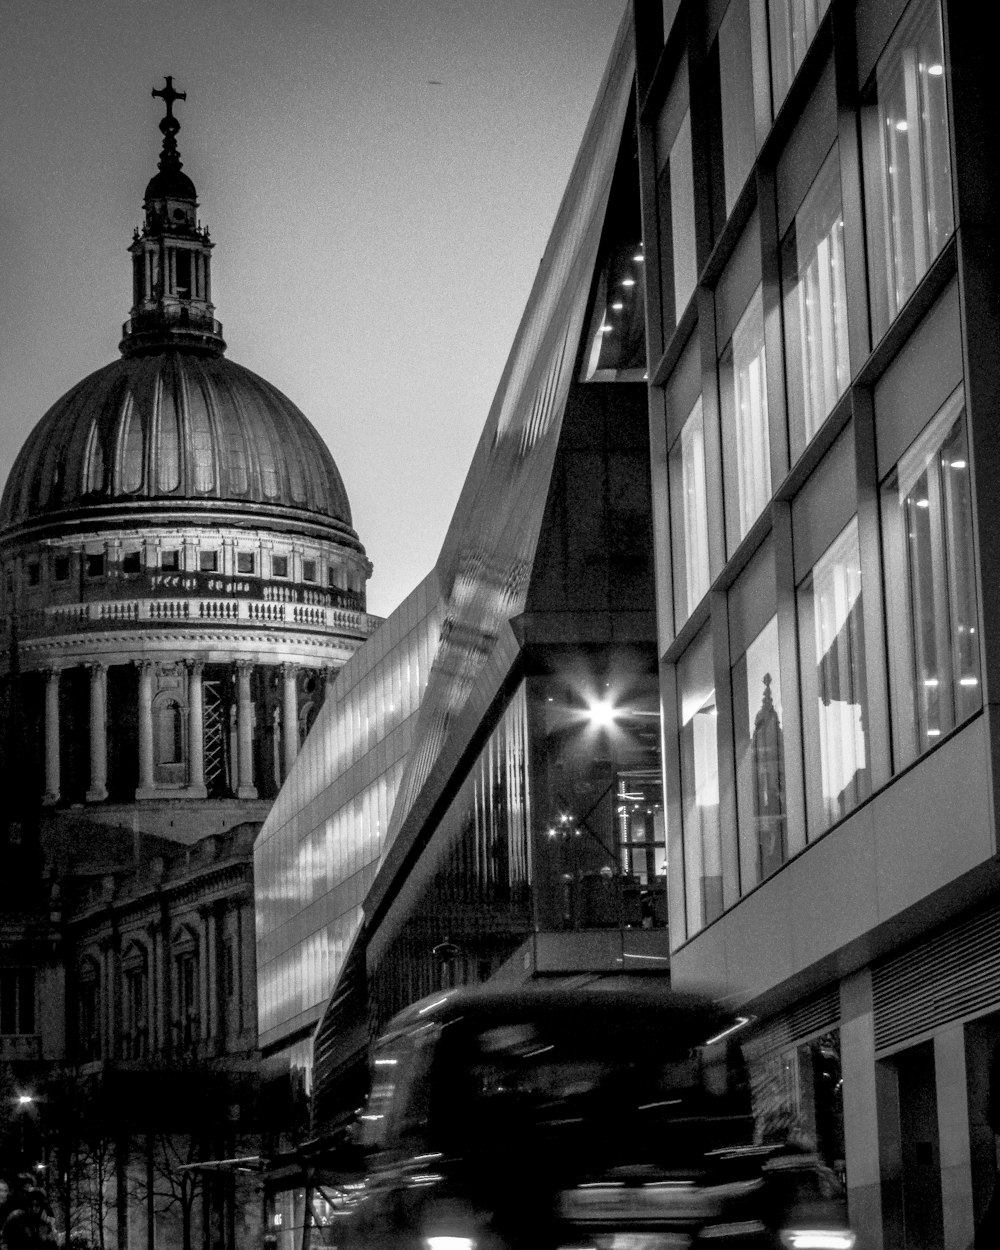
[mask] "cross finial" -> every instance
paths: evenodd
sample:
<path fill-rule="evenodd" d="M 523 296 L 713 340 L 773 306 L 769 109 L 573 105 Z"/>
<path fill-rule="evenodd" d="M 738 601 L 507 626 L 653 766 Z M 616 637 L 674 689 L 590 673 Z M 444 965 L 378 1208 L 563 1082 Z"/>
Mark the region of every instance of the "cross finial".
<path fill-rule="evenodd" d="M 162 89 L 153 89 L 151 93 L 153 98 L 161 98 L 165 100 L 167 118 L 173 118 L 172 107 L 175 100 L 186 100 L 186 92 L 179 92 L 174 89 L 173 84 L 172 76 L 165 76 L 165 87 Z"/>

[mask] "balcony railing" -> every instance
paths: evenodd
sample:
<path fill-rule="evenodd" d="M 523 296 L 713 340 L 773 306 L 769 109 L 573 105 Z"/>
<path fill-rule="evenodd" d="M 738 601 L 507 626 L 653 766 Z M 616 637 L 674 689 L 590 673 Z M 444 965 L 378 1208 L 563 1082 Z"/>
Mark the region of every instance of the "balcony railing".
<path fill-rule="evenodd" d="M 183 625 L 278 625 L 286 628 L 369 636 L 381 622 L 381 618 L 362 612 L 336 607 L 264 600 L 186 596 L 105 600 L 80 604 L 58 605 L 24 611 L 17 615 L 16 629 L 19 639 L 97 631 L 112 628 L 170 624 Z M 3 633 L 9 634 L 12 622 L 4 618 Z"/>

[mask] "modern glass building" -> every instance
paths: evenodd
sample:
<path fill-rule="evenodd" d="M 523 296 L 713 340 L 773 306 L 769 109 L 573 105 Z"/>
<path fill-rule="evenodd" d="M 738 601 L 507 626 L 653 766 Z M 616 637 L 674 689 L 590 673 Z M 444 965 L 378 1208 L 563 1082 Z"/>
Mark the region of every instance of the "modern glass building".
<path fill-rule="evenodd" d="M 626 15 L 503 376 L 435 569 L 423 585 L 345 666 L 257 843 L 261 1040 L 275 1065 L 293 1063 L 316 1025 L 312 1079 L 314 1128 L 329 1127 L 354 1109 L 370 1032 L 395 1011 L 433 988 L 495 976 L 598 975 L 666 968 L 666 847 L 661 776 L 643 287 L 631 20 Z M 292 1166 L 270 1183 L 272 1233 L 291 1242 L 309 1220 L 319 1229 L 330 1215 L 302 1169 Z"/>
<path fill-rule="evenodd" d="M 636 2 L 639 161 L 645 255 L 672 981 L 715 985 L 745 1005 L 759 1099 L 776 1098 L 799 1131 L 847 1179 L 852 1221 L 869 1247 L 967 1246 L 992 1187 L 996 1142 L 987 1121 L 987 1071 L 1000 1034 L 1000 921 L 996 869 L 996 738 L 989 691 L 1000 643 L 990 554 L 999 548 L 995 505 L 998 305 L 996 128 L 987 115 L 992 70 L 974 9 L 955 0 Z"/>

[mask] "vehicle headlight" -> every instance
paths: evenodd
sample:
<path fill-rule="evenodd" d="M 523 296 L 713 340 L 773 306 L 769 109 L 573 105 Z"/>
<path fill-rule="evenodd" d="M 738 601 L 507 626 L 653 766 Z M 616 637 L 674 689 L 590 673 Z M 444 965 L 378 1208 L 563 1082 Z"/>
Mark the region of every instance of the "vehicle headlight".
<path fill-rule="evenodd" d="M 476 1243 L 474 1239 L 466 1236 L 448 1235 L 425 1236 L 423 1240 L 426 1250 L 475 1250 Z"/>
<path fill-rule="evenodd" d="M 779 1234 L 782 1244 L 790 1250 L 853 1250 L 857 1236 L 849 1229 L 782 1229 Z"/>

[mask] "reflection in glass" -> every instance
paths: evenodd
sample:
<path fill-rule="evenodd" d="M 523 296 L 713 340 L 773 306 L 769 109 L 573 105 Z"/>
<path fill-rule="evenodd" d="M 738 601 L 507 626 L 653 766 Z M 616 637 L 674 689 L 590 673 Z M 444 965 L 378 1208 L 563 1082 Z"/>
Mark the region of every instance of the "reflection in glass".
<path fill-rule="evenodd" d="M 689 937 L 722 913 L 723 904 L 717 739 L 717 719 L 711 633 L 705 629 L 680 660 L 677 671 L 679 704 L 682 816 L 687 933 Z"/>
<path fill-rule="evenodd" d="M 954 230 L 947 120 L 945 74 L 939 9 L 935 3 L 913 3 L 876 66 L 874 80 L 862 103 L 865 187 L 868 210 L 867 225 L 873 335 L 880 338 Z"/>
<path fill-rule="evenodd" d="M 680 628 L 707 591 L 710 578 L 709 563 L 703 408 L 699 397 L 669 455 L 675 625 Z"/>
<path fill-rule="evenodd" d="M 887 607 L 892 666 L 893 722 L 897 769 L 906 764 L 979 709 L 982 703 L 972 525 L 972 507 L 963 391 L 960 387 L 909 450 L 882 488 L 883 527 L 886 546 Z"/>
<path fill-rule="evenodd" d="M 821 557 L 798 591 L 800 635 L 803 652 L 803 707 L 805 720 L 806 782 L 809 832 L 814 837 L 857 806 L 871 792 L 866 747 L 867 704 L 862 612 L 861 575 L 856 518 Z"/>
<path fill-rule="evenodd" d="M 829 5 L 829 0 L 770 0 L 768 11 L 770 37 L 773 109 L 777 112 Z"/>
<path fill-rule="evenodd" d="M 735 549 L 762 511 L 771 494 L 770 458 L 762 295 L 758 287 L 720 359 L 720 394 L 722 407 L 727 541 L 730 552 Z"/>
<path fill-rule="evenodd" d="M 755 1123 L 755 1139 L 762 1144 L 793 1144 L 803 1151 L 814 1153 L 844 1181 L 845 1151 L 842 1079 L 839 1030 L 833 1031 L 757 1058 L 749 1056 L 750 1081 Z"/>
<path fill-rule="evenodd" d="M 824 421 L 849 381 L 849 368 L 839 160 L 836 147 L 830 153 L 801 206 L 782 244 L 782 273 L 789 411 L 794 451 L 797 455 Z"/>
<path fill-rule="evenodd" d="M 772 618 L 733 667 L 733 688 L 737 782 L 737 798 L 742 892 L 747 891 L 774 872 L 785 860 L 787 852 L 783 735 L 779 667 L 777 617 Z"/>

